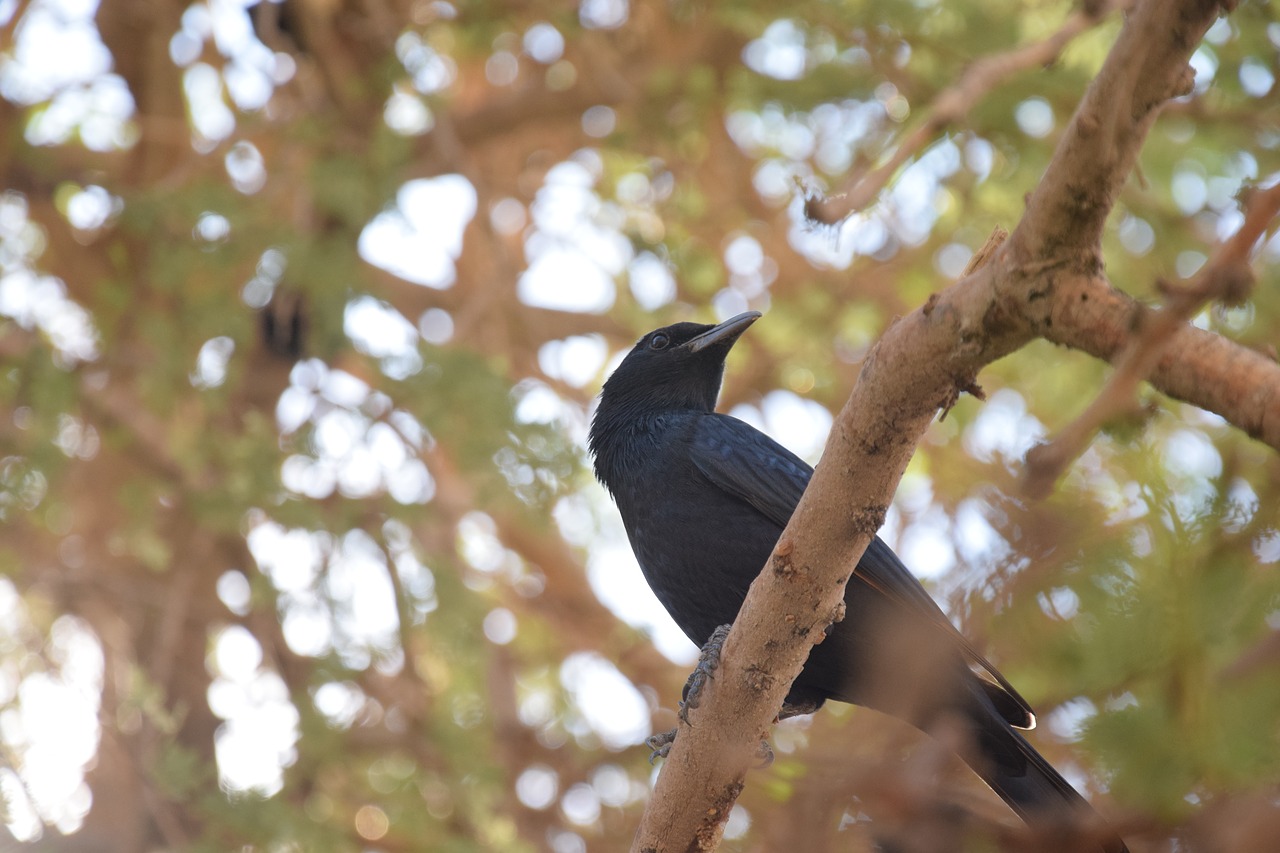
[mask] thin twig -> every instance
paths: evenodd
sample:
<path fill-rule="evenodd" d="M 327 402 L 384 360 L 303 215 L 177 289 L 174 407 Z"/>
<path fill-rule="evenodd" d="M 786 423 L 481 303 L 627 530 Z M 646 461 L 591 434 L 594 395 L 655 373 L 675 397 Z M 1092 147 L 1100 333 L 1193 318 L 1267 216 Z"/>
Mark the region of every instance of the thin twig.
<path fill-rule="evenodd" d="M 1009 232 L 1001 226 L 997 225 L 980 248 L 970 258 L 963 271 L 961 278 L 968 276 L 984 266 L 993 258 L 997 250 L 1002 246 L 1009 236 Z"/>
<path fill-rule="evenodd" d="M 971 108 L 1007 79 L 1020 72 L 1053 63 L 1072 39 L 1094 26 L 1115 8 L 1130 6 L 1129 2 L 1088 3 L 1068 17 L 1060 29 L 1045 39 L 976 60 L 965 69 L 956 83 L 940 91 L 925 112 L 924 120 L 880 165 L 868 171 L 861 170 L 850 177 L 841 191 L 826 197 L 810 199 L 806 206 L 806 215 L 815 222 L 833 225 L 866 208 L 876 197 L 903 165 L 925 148 L 946 127 L 963 119 Z"/>
<path fill-rule="evenodd" d="M 1027 455 L 1022 484 L 1023 492 L 1032 497 L 1043 498 L 1070 464 L 1082 454 L 1102 425 L 1134 407 L 1137 386 L 1149 376 L 1164 353 L 1175 332 L 1193 317 L 1207 303 L 1216 299 L 1237 303 L 1247 297 L 1254 281 L 1249 263 L 1251 251 L 1280 211 L 1280 182 L 1266 189 L 1253 191 L 1245 201 L 1246 219 L 1235 234 L 1221 245 L 1193 280 L 1183 287 L 1161 286 L 1168 298 L 1163 310 L 1143 314 L 1138 328 L 1116 362 L 1116 369 L 1102 390 L 1085 411 L 1050 441 L 1033 448 Z"/>

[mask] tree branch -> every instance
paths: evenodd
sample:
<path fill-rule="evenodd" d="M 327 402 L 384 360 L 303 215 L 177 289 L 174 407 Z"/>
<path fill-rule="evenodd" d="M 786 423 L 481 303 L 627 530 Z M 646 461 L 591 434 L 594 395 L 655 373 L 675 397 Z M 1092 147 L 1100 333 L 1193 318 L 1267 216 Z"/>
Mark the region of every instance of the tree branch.
<path fill-rule="evenodd" d="M 1216 413 L 1251 436 L 1280 450 L 1280 365 L 1268 357 L 1214 333 L 1186 324 L 1179 327 L 1147 378 L 1154 387 L 1169 396 Z M 1044 338 L 1113 362 L 1124 349 L 1133 331 L 1133 316 L 1145 309 L 1132 298 L 1110 286 L 1104 277 L 1080 275 L 1061 278 L 1051 297 Z"/>
<path fill-rule="evenodd" d="M 1170 297 L 1164 309 L 1153 315 L 1142 313 L 1134 315 L 1141 327 L 1130 339 L 1117 361 L 1116 369 L 1100 393 L 1082 414 L 1048 443 L 1039 445 L 1028 453 L 1023 474 L 1023 488 L 1032 497 L 1044 497 L 1068 466 L 1082 453 L 1103 424 L 1133 405 L 1137 386 L 1149 376 L 1169 347 L 1175 335 L 1208 302 L 1214 299 L 1241 301 L 1252 287 L 1253 274 L 1249 264 L 1250 253 L 1280 210 L 1280 182 L 1255 194 L 1246 202 L 1247 215 L 1240 229 L 1222 245 L 1193 281 L 1183 288 L 1165 288 Z M 1275 387 L 1274 383 L 1264 383 L 1257 388 Z"/>
<path fill-rule="evenodd" d="M 1234 9 L 1234 0 L 1220 4 L 1214 0 L 1168 4 L 1142 3 L 1131 13 L 1097 77 L 1090 86 L 1058 146 L 1044 176 L 1028 201 L 1027 211 L 1011 239 L 1021 257 L 1045 261 L 1060 259 L 1064 252 L 1089 252 L 1099 256 L 1103 226 L 1119 191 L 1130 174 L 1142 144 L 1163 102 L 1192 92 L 1194 74 L 1187 61 L 1220 7 Z"/>
<path fill-rule="evenodd" d="M 1104 1 L 1085 5 L 1069 16 L 1058 30 L 1043 40 L 1020 46 L 1006 52 L 980 58 L 969 65 L 954 84 L 940 91 L 927 109 L 924 119 L 882 164 L 869 171 L 860 170 L 850 177 L 841 191 L 824 198 L 815 198 L 806 205 L 806 214 L 815 221 L 825 224 L 835 224 L 866 208 L 905 163 L 918 153 L 946 127 L 963 119 L 972 108 L 1006 80 L 1019 72 L 1054 62 L 1072 39 L 1096 25 L 1117 7 L 1128 7 L 1131 2 Z"/>

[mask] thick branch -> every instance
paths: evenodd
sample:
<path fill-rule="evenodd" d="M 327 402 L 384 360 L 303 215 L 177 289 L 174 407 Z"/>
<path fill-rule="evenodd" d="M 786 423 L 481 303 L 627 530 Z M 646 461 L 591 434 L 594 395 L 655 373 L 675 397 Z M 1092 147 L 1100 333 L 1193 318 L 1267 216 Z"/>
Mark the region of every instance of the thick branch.
<path fill-rule="evenodd" d="M 1172 336 L 1156 364 L 1146 378 L 1156 388 L 1167 395 L 1219 414 L 1237 427 L 1274 448 L 1280 449 L 1280 366 L 1274 360 L 1213 333 L 1183 323 Z M 1048 326 L 1043 337 L 1111 362 L 1119 357 L 1133 333 L 1134 316 L 1145 309 L 1127 295 L 1111 287 L 1103 277 L 1081 276 L 1061 278 L 1052 295 Z"/>
<path fill-rule="evenodd" d="M 1141 3 L 1131 14 L 1103 66 L 1079 106 L 1060 142 L 1043 178 L 1029 199 L 1027 210 L 1012 239 L 1021 257 L 1053 262 L 1072 252 L 1099 253 L 1103 226 L 1118 193 L 1130 173 L 1159 107 L 1170 98 L 1189 93 L 1195 80 L 1187 59 L 1217 16 L 1220 5 L 1216 0 L 1186 0 L 1178 3 Z"/>

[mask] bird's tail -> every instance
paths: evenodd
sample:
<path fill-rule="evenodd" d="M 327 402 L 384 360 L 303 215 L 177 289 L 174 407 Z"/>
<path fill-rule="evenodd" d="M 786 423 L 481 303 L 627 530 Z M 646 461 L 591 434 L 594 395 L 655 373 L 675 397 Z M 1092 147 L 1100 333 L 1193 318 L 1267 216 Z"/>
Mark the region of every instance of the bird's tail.
<path fill-rule="evenodd" d="M 1001 720 L 991 719 L 983 728 L 983 739 L 994 738 L 1001 742 L 996 750 L 982 750 L 989 755 L 1001 755 L 1000 759 L 974 768 L 989 786 L 1036 832 L 1067 834 L 1072 837 L 1096 841 L 1098 849 L 1110 853 L 1128 853 L 1128 848 L 1122 839 L 1072 786 L 1016 731 L 1009 727 Z"/>

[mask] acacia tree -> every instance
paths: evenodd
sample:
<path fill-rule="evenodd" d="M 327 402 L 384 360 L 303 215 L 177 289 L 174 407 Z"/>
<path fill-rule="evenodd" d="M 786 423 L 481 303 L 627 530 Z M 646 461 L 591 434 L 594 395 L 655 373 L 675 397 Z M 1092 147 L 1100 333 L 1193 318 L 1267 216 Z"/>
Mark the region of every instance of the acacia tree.
<path fill-rule="evenodd" d="M 1186 286 L 1166 285 L 1168 304 L 1155 315 L 1113 287 L 1104 275 L 1103 225 L 1163 102 L 1194 90 L 1190 54 L 1221 11 L 1218 3 L 1137 4 L 1063 136 L 1009 243 L 992 249 L 962 279 L 888 330 L 864 360 L 857 385 L 836 423 L 822 463 L 726 639 L 724 675 L 710 693 L 724 698 L 703 714 L 712 724 L 689 729 L 670 761 L 678 771 L 663 775 L 633 850 L 711 848 L 742 786 L 745 770 L 811 648 L 843 614 L 843 583 L 883 523 L 894 491 L 930 421 L 966 392 L 982 393 L 974 383 L 979 369 L 1040 337 L 1114 361 L 1117 369 L 1098 400 L 1060 436 L 1028 455 L 1023 488 L 1039 494 L 1081 450 L 1101 424 L 1131 404 L 1136 384 L 1147 377 L 1163 392 L 1206 408 L 1274 448 L 1280 448 L 1280 365 L 1268 357 L 1186 324 L 1205 302 L 1217 298 L 1238 304 L 1253 286 L 1250 254 L 1280 210 L 1280 181 L 1243 199 L 1240 227 Z"/>
<path fill-rule="evenodd" d="M 935 771 L 940 751 L 874 714 L 833 709 L 776 733 L 779 761 L 742 783 L 745 763 L 816 632 L 834 616 L 834 585 L 884 519 L 896 481 L 909 471 L 885 535 L 939 562 L 936 592 L 1051 724 L 1036 746 L 1081 779 L 1139 849 L 1167 838 L 1244 850 L 1274 819 L 1276 689 L 1269 625 L 1277 608 L 1274 453 L 1277 425 L 1273 352 L 1278 300 L 1244 285 L 1241 270 L 1274 211 L 1276 162 L 1273 9 L 1248 3 L 1225 19 L 1205 2 L 795 4 L 582 2 L 579 6 L 400 2 L 103 3 L 96 11 L 32 0 L 0 8 L 0 176 L 0 353 L 0 506 L 7 593 L 1 694 L 9 832 L 54 849 L 619 849 L 630 844 L 647 796 L 645 753 L 608 738 L 577 674 L 594 666 L 643 688 L 657 728 L 669 728 L 682 674 L 596 595 L 624 571 L 578 440 L 608 353 L 663 321 L 767 307 L 731 368 L 725 403 L 758 416 L 846 404 L 782 557 L 802 569 L 775 604 L 755 589 L 710 698 L 678 740 L 635 843 L 666 848 L 715 844 L 742 790 L 729 835 L 751 849 L 855 847 L 895 826 L 929 830 L 903 844 L 948 844 L 958 832 L 1027 845 L 963 770 Z M 259 783 L 236 782 L 245 729 L 274 731 Z M 49 781 L 44 711 L 85 780 Z M 1102 425 L 1106 427 L 1045 502 L 1024 499 L 1023 467 L 1051 484 Z M 997 225 L 1017 226 L 986 263 L 946 288 Z M 1088 416 L 1072 420 L 1103 385 L 1102 362 L 1031 342 L 1038 338 L 1119 364 Z M 50 715 L 67 684 L 89 692 L 87 716 Z M 1044 424 L 1066 428 L 1053 454 L 1022 461 Z M 959 793 L 970 820 L 939 827 L 937 799 Z M 1268 241 L 1254 264 L 1271 271 L 1277 250 Z M 1162 393 L 1132 405 L 1143 378 Z M 959 395 L 980 381 L 990 403 Z"/>

